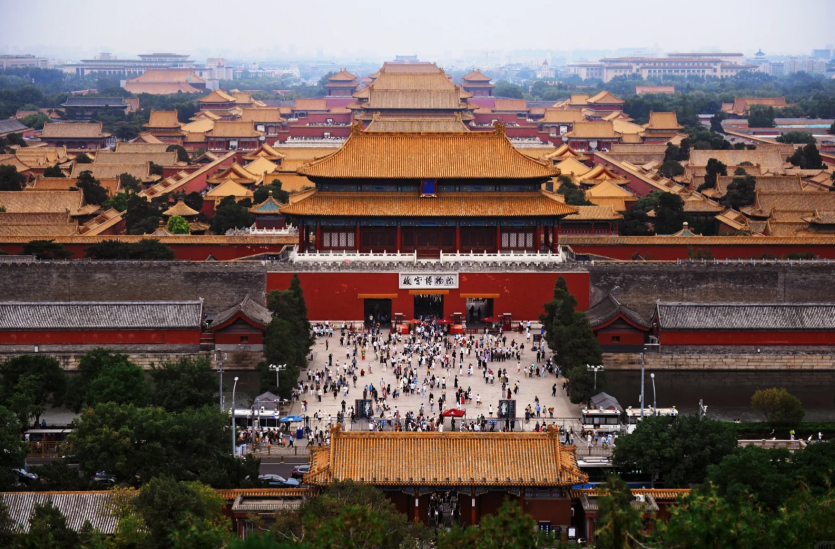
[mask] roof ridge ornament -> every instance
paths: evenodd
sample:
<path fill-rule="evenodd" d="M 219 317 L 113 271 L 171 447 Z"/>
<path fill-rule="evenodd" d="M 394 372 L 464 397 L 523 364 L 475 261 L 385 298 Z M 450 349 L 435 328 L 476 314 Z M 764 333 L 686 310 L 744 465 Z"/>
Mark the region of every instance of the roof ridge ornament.
<path fill-rule="evenodd" d="M 506 136 L 506 129 L 505 124 L 497 120 L 493 123 L 495 130 L 496 135 Z"/>
<path fill-rule="evenodd" d="M 362 121 L 358 121 L 352 125 L 351 128 L 351 136 L 361 135 L 363 134 L 362 129 Z"/>

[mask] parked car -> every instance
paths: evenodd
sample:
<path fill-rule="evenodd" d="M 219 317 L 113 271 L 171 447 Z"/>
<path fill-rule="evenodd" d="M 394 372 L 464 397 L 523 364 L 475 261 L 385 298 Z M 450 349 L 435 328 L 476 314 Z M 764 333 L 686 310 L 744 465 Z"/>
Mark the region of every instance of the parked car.
<path fill-rule="evenodd" d="M 93 482 L 98 486 L 107 487 L 111 487 L 116 485 L 116 480 L 114 476 L 104 471 L 99 471 L 94 475 Z"/>
<path fill-rule="evenodd" d="M 309 473 L 310 465 L 299 465 L 295 467 L 292 472 L 290 477 L 300 479 L 306 474 Z"/>
<path fill-rule="evenodd" d="M 21 468 L 22 469 L 13 469 L 14 474 L 15 472 L 17 482 L 28 485 L 34 484 L 39 481 L 39 476 L 26 470 Z"/>
<path fill-rule="evenodd" d="M 270 487 L 283 488 L 292 488 L 299 487 L 300 481 L 294 478 L 287 479 L 279 475 L 271 474 L 265 474 L 258 477 L 261 482 Z"/>

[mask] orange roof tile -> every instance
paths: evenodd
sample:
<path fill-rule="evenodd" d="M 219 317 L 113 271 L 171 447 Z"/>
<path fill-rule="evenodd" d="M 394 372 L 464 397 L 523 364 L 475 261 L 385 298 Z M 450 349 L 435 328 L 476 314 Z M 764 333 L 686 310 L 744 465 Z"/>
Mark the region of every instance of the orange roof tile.
<path fill-rule="evenodd" d="M 293 110 L 310 111 L 328 111 L 327 101 L 326 99 L 308 98 L 297 98 L 295 101 Z"/>
<path fill-rule="evenodd" d="M 463 123 L 460 116 L 434 117 L 384 117 L 375 115 L 372 119 L 371 123 L 365 131 L 374 132 L 378 131 L 389 132 L 467 132 L 471 130 Z"/>
<path fill-rule="evenodd" d="M 514 193 L 511 200 L 505 193 L 466 193 L 460 192 L 440 193 L 435 197 L 422 197 L 418 194 L 402 192 L 376 193 L 324 192 L 316 191 L 299 201 L 284 207 L 281 212 L 292 215 L 297 215 L 379 217 L 401 216 L 416 217 L 477 217 L 492 216 L 503 217 L 560 216 L 575 213 L 576 209 L 561 202 L 554 194 L 543 191 L 536 192 Z"/>
<path fill-rule="evenodd" d="M 527 110 L 527 103 L 525 99 L 496 99 L 493 109 L 494 112 L 499 111 L 508 111 L 519 112 Z"/>
<path fill-rule="evenodd" d="M 339 427 L 332 430 L 330 446 L 312 449 L 310 473 L 304 476 L 304 483 L 322 486 L 334 481 L 351 480 L 355 482 L 386 486 L 540 486 L 544 487 L 567 486 L 583 482 L 588 478 L 577 468 L 575 447 L 560 446 L 557 434 L 552 431 L 537 433 L 403 432 L 345 432 Z M 369 456 L 386 456 L 386 459 L 369 459 Z"/>
<path fill-rule="evenodd" d="M 102 131 L 103 126 L 102 122 L 93 122 L 91 123 L 45 123 L 42 133 L 42 138 L 48 139 L 53 137 L 58 138 L 101 138 L 111 135 Z"/>
<path fill-rule="evenodd" d="M 650 111 L 649 120 L 647 124 L 643 127 L 650 130 L 678 130 L 684 128 L 677 123 L 676 111 L 666 112 L 658 112 Z"/>
<path fill-rule="evenodd" d="M 197 102 L 204 103 L 226 103 L 235 102 L 235 97 L 227 93 L 222 90 L 218 89 L 219 90 L 213 90 L 209 95 L 199 98 Z"/>
<path fill-rule="evenodd" d="M 621 219 L 624 217 L 617 213 L 612 205 L 595 205 L 593 206 L 575 206 L 578 211 L 576 214 L 572 214 L 564 218 L 566 222 L 576 221 L 597 220 L 603 220 L 612 221 Z"/>
<path fill-rule="evenodd" d="M 230 178 L 210 191 L 204 196 L 214 199 L 218 201 L 228 196 L 233 196 L 237 198 L 253 197 L 253 192 L 239 184 Z"/>
<path fill-rule="evenodd" d="M 470 82 L 484 82 L 489 83 L 491 80 L 491 78 L 485 75 L 476 69 L 474 69 L 469 73 L 461 78 L 469 83 Z"/>
<path fill-rule="evenodd" d="M 253 122 L 243 121 L 233 121 L 219 120 L 214 123 L 213 129 L 204 133 L 208 136 L 215 137 L 227 137 L 231 138 L 248 137 L 260 137 L 264 134 L 255 130 Z"/>
<path fill-rule="evenodd" d="M 355 125 L 351 135 L 339 150 L 329 156 L 312 162 L 299 169 L 300 174 L 313 177 L 425 179 L 430 178 L 505 178 L 509 179 L 544 178 L 559 175 L 558 170 L 524 155 L 514 148 L 502 129 L 491 132 L 447 133 L 419 134 L 411 133 L 361 132 Z"/>
<path fill-rule="evenodd" d="M 597 94 L 587 99 L 587 104 L 622 104 L 626 102 L 607 91 L 602 91 Z"/>
<path fill-rule="evenodd" d="M 193 87 L 187 82 L 150 82 L 128 81 L 123 88 L 127 91 L 136 94 L 140 94 L 145 93 L 153 95 L 171 95 L 179 93 L 188 94 L 193 94 L 200 93 L 202 90 Z"/>
<path fill-rule="evenodd" d="M 137 82 L 190 82 L 201 83 L 207 81 L 199 76 L 191 69 L 176 69 L 146 69 L 143 74 L 135 78 L 128 80 L 128 83 Z"/>
<path fill-rule="evenodd" d="M 176 110 L 168 111 L 162 111 L 152 110 L 147 124 L 143 124 L 143 127 L 148 128 L 164 128 L 179 129 L 181 126 L 178 119 L 178 114 Z"/>
<path fill-rule="evenodd" d="M 552 123 L 571 124 L 587 120 L 581 110 L 573 109 L 545 108 L 544 117 L 536 122 L 541 123 Z"/>
<path fill-rule="evenodd" d="M 612 122 L 603 121 L 597 122 L 575 122 L 571 131 L 566 133 L 565 136 L 569 137 L 585 139 L 610 138 L 616 138 L 621 136 L 616 133 Z"/>
<path fill-rule="evenodd" d="M 281 123 L 287 121 L 281 115 L 280 108 L 244 108 L 242 110 L 240 120 L 243 121 L 259 123 Z"/>

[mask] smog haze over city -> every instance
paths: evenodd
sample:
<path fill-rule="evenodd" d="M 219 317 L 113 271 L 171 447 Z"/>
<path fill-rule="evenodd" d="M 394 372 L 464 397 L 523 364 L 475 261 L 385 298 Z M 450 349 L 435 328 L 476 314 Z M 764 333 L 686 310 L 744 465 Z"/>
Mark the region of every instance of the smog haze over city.
<path fill-rule="evenodd" d="M 413 2 L 373 0 L 352 6 L 332 0 L 312 0 L 301 2 L 253 0 L 242 6 L 219 0 L 206 0 L 198 4 L 153 0 L 135 4 L 92 0 L 77 5 L 78 9 L 64 9 L 65 3 L 49 0 L 18 2 L 4 0 L 0 5 L 0 19 L 5 20 L 0 38 L 0 51 L 7 53 L 35 52 L 58 59 L 82 59 L 107 50 L 123 58 L 151 50 L 188 53 L 198 58 L 212 56 L 257 61 L 274 61 L 306 59 L 350 62 L 381 61 L 402 54 L 440 62 L 466 60 L 487 65 L 498 61 L 510 62 L 551 52 L 570 61 L 581 61 L 590 55 L 571 56 L 578 50 L 629 55 L 630 51 L 730 51 L 751 54 L 760 49 L 774 55 L 797 55 L 834 41 L 835 2 L 824 0 L 798 0 L 789 4 L 775 0 L 753 0 L 682 2 L 648 0 L 626 3 L 614 0 L 586 3 L 527 0 L 518 3 L 488 0 L 469 6 L 440 0 Z M 36 19 L 38 28 L 8 22 Z"/>

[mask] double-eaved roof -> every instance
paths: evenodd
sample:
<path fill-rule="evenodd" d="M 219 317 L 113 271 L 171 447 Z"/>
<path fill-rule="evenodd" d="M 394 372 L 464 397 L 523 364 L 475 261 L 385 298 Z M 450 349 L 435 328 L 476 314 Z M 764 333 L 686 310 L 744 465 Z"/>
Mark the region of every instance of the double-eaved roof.
<path fill-rule="evenodd" d="M 574 446 L 561 445 L 556 431 L 514 433 L 458 432 L 345 432 L 338 426 L 333 429 L 329 447 L 311 449 L 311 470 L 304 478 L 304 483 L 316 486 L 326 486 L 332 482 L 348 480 L 377 486 L 414 487 L 444 486 L 519 487 L 550 487 L 569 486 L 585 482 L 588 477 L 577 468 Z"/>
<path fill-rule="evenodd" d="M 377 132 L 362 132 L 355 126 L 350 137 L 336 152 L 302 166 L 297 172 L 308 177 L 397 179 L 522 179 L 549 178 L 560 174 L 558 169 L 523 154 L 514 147 L 501 128 L 492 132 L 423 133 Z"/>
<path fill-rule="evenodd" d="M 835 328 L 835 303 L 707 303 L 659 302 L 656 306 L 656 316 L 660 330 L 793 330 L 823 330 L 830 331 Z"/>
<path fill-rule="evenodd" d="M 203 301 L 141 301 L 119 302 L 0 302 L 0 330 L 98 329 L 197 329 L 201 328 Z"/>

